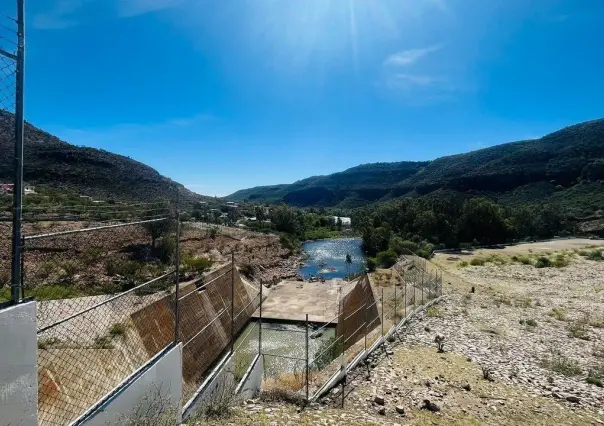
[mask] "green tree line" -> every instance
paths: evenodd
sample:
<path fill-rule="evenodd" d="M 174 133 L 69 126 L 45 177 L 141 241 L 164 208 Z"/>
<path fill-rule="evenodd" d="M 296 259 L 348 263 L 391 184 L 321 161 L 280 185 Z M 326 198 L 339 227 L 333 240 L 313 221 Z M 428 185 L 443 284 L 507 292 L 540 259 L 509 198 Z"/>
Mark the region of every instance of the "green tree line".
<path fill-rule="evenodd" d="M 555 205 L 517 206 L 513 208 L 500 205 L 487 198 L 477 198 L 462 200 L 452 199 L 406 199 L 355 211 L 352 218 L 353 228 L 362 236 L 364 248 L 369 256 L 375 256 L 375 263 L 387 266 L 399 255 L 410 250 L 426 258 L 436 248 L 455 248 L 472 245 L 485 245 L 509 242 L 515 240 L 546 238 L 567 233 L 570 226 L 563 211 Z"/>

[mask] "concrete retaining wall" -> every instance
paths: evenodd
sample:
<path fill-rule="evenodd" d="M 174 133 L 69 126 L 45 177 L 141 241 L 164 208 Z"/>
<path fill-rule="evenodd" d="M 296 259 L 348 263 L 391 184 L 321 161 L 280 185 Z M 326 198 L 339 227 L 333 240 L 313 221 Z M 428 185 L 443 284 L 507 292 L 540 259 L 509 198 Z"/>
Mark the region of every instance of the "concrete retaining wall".
<path fill-rule="evenodd" d="M 36 303 L 31 301 L 0 310 L 0 426 L 16 425 L 23 426 L 37 426 L 37 397 L 38 393 L 37 372 Z"/>
<path fill-rule="evenodd" d="M 220 398 L 232 398 L 236 387 L 235 378 L 235 368 L 233 355 L 229 352 L 218 364 L 209 376 L 201 385 L 190 400 L 186 403 L 183 409 L 183 419 L 185 420 L 208 404 Z"/>
<path fill-rule="evenodd" d="M 117 388 L 107 400 L 87 413 L 81 418 L 75 421 L 72 425 L 100 426 L 124 424 L 128 422 L 135 424 L 137 419 L 144 416 L 146 422 L 157 423 L 170 418 L 174 418 L 174 424 L 178 424 L 182 420 L 180 411 L 182 396 L 182 344 L 179 344 L 154 359 Z M 158 416 L 155 422 L 154 418 L 148 416 Z"/>
<path fill-rule="evenodd" d="M 260 392 L 263 378 L 264 364 L 264 358 L 262 355 L 258 354 L 252 361 L 244 376 L 241 380 L 235 391 L 235 394 L 240 395 L 241 398 L 245 400 L 253 398 Z"/>

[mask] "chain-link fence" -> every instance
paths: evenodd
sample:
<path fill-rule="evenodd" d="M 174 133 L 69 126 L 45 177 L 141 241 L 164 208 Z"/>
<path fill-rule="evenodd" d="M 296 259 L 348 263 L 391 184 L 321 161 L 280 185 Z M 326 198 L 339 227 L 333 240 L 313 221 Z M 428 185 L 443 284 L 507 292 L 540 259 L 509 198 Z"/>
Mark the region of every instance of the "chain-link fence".
<path fill-rule="evenodd" d="M 255 286 L 243 281 L 233 261 L 230 263 L 196 280 L 182 285 L 178 304 L 181 317 L 179 330 L 180 338 L 183 343 L 183 402 L 186 404 L 206 378 L 211 366 L 218 360 L 223 352 L 234 349 L 237 337 L 241 332 L 249 340 L 251 331 L 244 329 L 248 324 L 252 315 L 260 303 L 259 291 Z M 238 342 L 240 351 L 243 358 L 242 343 Z"/>
<path fill-rule="evenodd" d="M 22 295 L 37 300 L 38 370 L 38 416 L 40 424 L 63 425 L 75 420 L 144 364 L 175 341 L 176 322 L 177 234 L 178 227 L 173 208 L 165 202 L 156 203 L 97 206 L 84 204 L 65 207 L 37 206 L 24 209 L 22 265 Z"/>

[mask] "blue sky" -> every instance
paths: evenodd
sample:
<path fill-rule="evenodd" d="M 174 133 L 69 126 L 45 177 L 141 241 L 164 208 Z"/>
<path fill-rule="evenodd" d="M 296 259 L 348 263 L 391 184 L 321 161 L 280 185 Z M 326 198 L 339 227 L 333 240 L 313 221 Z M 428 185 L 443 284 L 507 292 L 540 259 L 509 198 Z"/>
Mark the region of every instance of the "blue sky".
<path fill-rule="evenodd" d="M 142 161 L 199 193 L 221 196 L 249 186 L 290 182 L 316 174 L 326 174 L 364 163 L 380 161 L 424 160 L 514 140 L 538 137 L 563 126 L 604 116 L 604 31 L 600 21 L 604 14 L 604 1 L 596 0 L 47 0 L 27 1 L 26 119 L 72 143 L 107 149 Z"/>

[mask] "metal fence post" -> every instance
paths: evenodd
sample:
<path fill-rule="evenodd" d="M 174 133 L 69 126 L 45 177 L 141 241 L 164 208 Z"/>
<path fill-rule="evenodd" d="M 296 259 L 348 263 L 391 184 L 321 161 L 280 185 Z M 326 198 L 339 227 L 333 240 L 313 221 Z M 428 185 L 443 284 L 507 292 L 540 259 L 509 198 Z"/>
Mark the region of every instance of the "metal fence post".
<path fill-rule="evenodd" d="M 424 303 L 424 271 L 422 271 L 421 280 L 421 294 L 422 300 L 421 304 L 423 307 Z"/>
<path fill-rule="evenodd" d="M 178 189 L 177 187 L 176 202 L 176 246 L 175 265 L 176 269 L 175 274 L 176 274 L 175 283 L 176 286 L 175 291 L 175 304 L 174 308 L 175 312 L 175 322 L 174 339 L 174 343 L 178 343 L 180 338 L 180 311 L 179 307 L 180 289 L 180 236 L 181 231 L 180 204 L 179 206 L 180 198 Z"/>
<path fill-rule="evenodd" d="M 309 398 L 309 327 L 308 314 L 306 314 L 306 330 L 305 334 L 306 342 L 305 346 L 306 368 L 306 402 L 308 402 Z"/>
<path fill-rule="evenodd" d="M 384 290 L 382 287 L 381 292 L 381 335 L 383 338 L 384 334 Z"/>
<path fill-rule="evenodd" d="M 367 316 L 368 307 L 367 306 L 367 302 L 365 302 L 364 305 L 364 346 L 365 352 L 367 349 L 367 333 L 368 329 Z"/>
<path fill-rule="evenodd" d="M 262 318 L 263 290 L 263 284 L 261 279 L 260 282 L 260 292 L 259 319 L 258 327 L 259 325 L 258 338 L 258 354 L 262 356 Z"/>
<path fill-rule="evenodd" d="M 235 285 L 235 269 L 234 250 L 231 254 L 232 259 L 231 266 L 231 339 L 230 343 L 231 355 L 234 350 L 234 309 L 235 301 L 234 303 Z"/>
<path fill-rule="evenodd" d="M 16 61 L 15 118 L 15 139 L 14 144 L 15 148 L 14 157 L 13 215 L 12 244 L 11 273 L 11 301 L 18 304 L 20 296 L 21 272 L 22 212 L 23 189 L 24 121 L 23 113 L 24 101 L 24 0 L 19 0 L 17 3 L 17 35 L 18 39 L 16 56 L 9 58 Z"/>
<path fill-rule="evenodd" d="M 396 324 L 397 319 L 398 315 L 397 310 L 397 290 L 396 292 L 397 287 L 395 283 L 394 290 L 394 319 L 393 323 Z"/>

